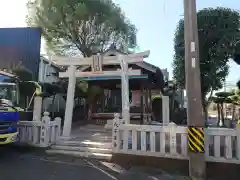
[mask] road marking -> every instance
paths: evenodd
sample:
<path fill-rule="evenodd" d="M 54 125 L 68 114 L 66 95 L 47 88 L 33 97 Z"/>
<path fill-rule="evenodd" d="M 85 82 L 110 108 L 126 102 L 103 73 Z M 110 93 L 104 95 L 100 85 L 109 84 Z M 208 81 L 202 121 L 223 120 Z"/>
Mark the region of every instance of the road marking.
<path fill-rule="evenodd" d="M 159 178 L 152 176 L 147 176 L 153 180 L 161 180 Z"/>
<path fill-rule="evenodd" d="M 92 166 L 93 167 L 106 175 L 115 180 L 119 180 L 117 178 L 107 172 L 100 168 L 95 165 L 86 159 L 85 162 Z"/>

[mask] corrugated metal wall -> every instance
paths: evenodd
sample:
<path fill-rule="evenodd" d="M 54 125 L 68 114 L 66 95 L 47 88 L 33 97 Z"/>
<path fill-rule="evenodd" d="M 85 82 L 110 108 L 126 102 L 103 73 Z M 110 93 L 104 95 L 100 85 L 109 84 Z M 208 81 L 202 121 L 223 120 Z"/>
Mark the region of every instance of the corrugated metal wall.
<path fill-rule="evenodd" d="M 6 68 L 8 69 L 12 67 L 20 64 L 31 71 L 33 74 L 35 79 L 39 78 L 38 77 L 39 66 L 40 58 L 41 36 L 41 32 L 40 28 L 0 28 L 0 68 Z"/>

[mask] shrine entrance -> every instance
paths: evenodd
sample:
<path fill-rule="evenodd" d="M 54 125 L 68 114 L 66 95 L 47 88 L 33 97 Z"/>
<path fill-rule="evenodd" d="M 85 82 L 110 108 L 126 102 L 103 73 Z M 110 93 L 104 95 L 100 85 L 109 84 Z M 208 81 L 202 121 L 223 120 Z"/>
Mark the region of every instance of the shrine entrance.
<path fill-rule="evenodd" d="M 119 113 L 121 118 L 125 124 L 151 124 L 151 97 L 152 93 L 156 94 L 160 94 L 159 84 L 163 84 L 164 81 L 162 71 L 158 68 L 144 61 L 149 55 L 151 53 L 148 51 L 132 54 L 124 54 L 114 50 L 110 50 L 104 54 L 100 54 L 85 58 L 70 58 L 55 56 L 51 59 L 57 64 L 61 66 L 67 66 L 68 70 L 65 72 L 59 72 L 59 78 L 69 78 L 66 104 L 66 108 L 62 136 L 55 146 L 53 146 L 51 151 L 55 153 L 66 154 L 71 154 L 90 157 L 91 156 L 97 157 L 101 159 L 107 159 L 111 157 L 112 147 L 112 134 L 114 113 Z M 104 126 L 89 124 L 84 126 L 72 127 L 72 119 L 73 113 L 76 78 L 80 78 L 88 83 L 89 86 L 96 86 L 104 89 L 104 97 L 101 102 L 97 102 L 102 108 L 97 109 L 99 110 L 92 113 L 91 120 L 87 123 L 91 123 L 94 120 L 103 122 Z M 169 117 L 169 107 L 162 109 L 163 117 Z M 110 106 L 110 111 L 105 111 L 105 108 Z M 168 104 L 166 102 L 163 106 Z"/>
<path fill-rule="evenodd" d="M 87 81 L 96 85 L 99 84 L 100 80 L 105 80 L 109 83 L 104 83 L 103 87 L 112 84 L 114 84 L 114 80 L 118 80 L 117 85 L 116 83 L 114 88 L 121 89 L 121 99 L 122 103 L 121 108 L 121 114 L 126 124 L 130 124 L 130 114 L 129 91 L 129 79 L 147 79 L 148 77 L 144 74 L 140 68 L 129 68 L 129 66 L 135 64 L 143 62 L 144 58 L 148 57 L 151 51 L 146 51 L 144 52 L 138 53 L 126 55 L 127 54 L 120 54 L 113 56 L 104 56 L 99 54 L 91 57 L 81 58 L 73 57 L 71 58 L 55 56 L 52 56 L 52 61 L 61 66 L 67 66 L 68 70 L 65 72 L 60 72 L 59 75 L 60 78 L 69 78 L 65 114 L 63 130 L 62 136 L 66 138 L 70 136 L 72 128 L 72 119 L 74 103 L 74 96 L 75 90 L 76 78 L 80 77 Z M 78 66 L 82 67 L 86 67 L 86 71 L 81 71 L 77 69 Z M 104 66 L 115 66 L 115 69 L 113 68 L 104 69 Z M 139 81 L 138 84 L 143 83 Z M 146 100 L 147 103 L 150 100 Z M 98 81 L 98 83 L 95 82 Z"/>

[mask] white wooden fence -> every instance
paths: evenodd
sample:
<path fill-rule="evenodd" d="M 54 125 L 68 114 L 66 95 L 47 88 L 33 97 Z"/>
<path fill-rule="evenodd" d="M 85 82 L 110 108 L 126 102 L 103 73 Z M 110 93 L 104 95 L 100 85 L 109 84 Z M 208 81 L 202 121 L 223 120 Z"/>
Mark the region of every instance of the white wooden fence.
<path fill-rule="evenodd" d="M 48 112 L 44 112 L 44 114 L 41 120 L 42 121 L 20 121 L 18 127 L 19 135 L 19 139 L 20 143 L 26 143 L 34 146 L 41 147 L 47 147 L 55 143 L 60 135 L 61 129 L 61 119 L 59 118 L 55 118 L 52 122 L 50 118 Z"/>
<path fill-rule="evenodd" d="M 171 123 L 167 126 L 145 125 L 140 125 L 126 124 L 120 119 L 118 114 L 116 114 L 113 123 L 113 153 L 133 154 L 134 155 L 150 156 L 171 158 L 184 159 L 188 159 L 187 134 L 187 127 L 181 126 L 177 126 L 173 123 Z M 236 129 L 218 128 L 205 128 L 205 153 L 206 161 L 222 162 L 233 163 L 240 163 L 240 128 Z"/>

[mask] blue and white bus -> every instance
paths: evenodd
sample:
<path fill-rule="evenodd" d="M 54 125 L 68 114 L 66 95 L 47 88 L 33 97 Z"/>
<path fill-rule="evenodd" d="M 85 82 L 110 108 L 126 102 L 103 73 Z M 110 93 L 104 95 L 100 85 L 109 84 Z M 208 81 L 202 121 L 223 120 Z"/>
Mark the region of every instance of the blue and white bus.
<path fill-rule="evenodd" d="M 19 95 L 18 84 L 13 81 L 15 77 L 11 74 L 3 71 L 0 71 L 0 144 L 7 144 L 15 142 L 18 140 L 18 134 L 17 125 L 20 120 L 20 111 L 22 111 L 23 110 L 15 106 L 18 104 L 19 99 Z"/>

